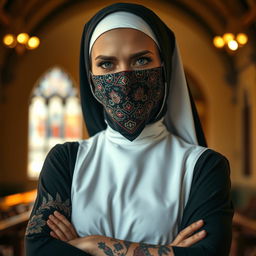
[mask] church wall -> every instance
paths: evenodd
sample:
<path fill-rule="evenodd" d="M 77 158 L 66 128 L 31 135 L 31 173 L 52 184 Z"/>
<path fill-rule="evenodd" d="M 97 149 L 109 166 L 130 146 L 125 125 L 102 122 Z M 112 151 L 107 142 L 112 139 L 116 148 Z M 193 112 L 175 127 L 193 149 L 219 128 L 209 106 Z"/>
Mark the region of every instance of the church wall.
<path fill-rule="evenodd" d="M 237 92 L 238 98 L 238 114 L 237 112 L 238 118 L 237 126 L 239 129 L 238 136 L 240 138 L 238 143 L 240 144 L 240 150 L 238 155 L 240 159 L 240 169 L 241 171 L 237 173 L 236 184 L 241 186 L 245 186 L 255 188 L 256 180 L 256 133 L 255 135 L 256 127 L 256 89 L 255 85 L 256 81 L 255 64 L 251 64 L 240 72 L 240 85 Z M 244 94 L 247 92 L 249 105 L 251 106 L 251 146 L 250 150 L 251 152 L 251 175 L 249 176 L 244 175 L 243 170 L 243 161 L 244 163 L 243 154 L 243 137 L 239 135 L 242 135 L 244 131 L 243 128 L 243 114 Z"/>

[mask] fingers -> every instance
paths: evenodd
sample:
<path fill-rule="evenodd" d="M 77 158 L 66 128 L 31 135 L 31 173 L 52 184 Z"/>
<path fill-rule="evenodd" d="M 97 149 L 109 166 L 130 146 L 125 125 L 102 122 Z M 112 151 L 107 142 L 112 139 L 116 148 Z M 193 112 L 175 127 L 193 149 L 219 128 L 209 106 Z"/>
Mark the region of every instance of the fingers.
<path fill-rule="evenodd" d="M 60 239 L 59 238 L 55 233 L 56 232 L 52 231 L 51 230 L 50 235 L 56 239 Z"/>
<path fill-rule="evenodd" d="M 62 215 L 56 211 L 55 213 L 54 211 L 54 215 L 50 215 L 48 220 L 47 223 L 53 232 L 50 233 L 54 238 L 59 239 L 63 241 L 69 241 L 78 237 L 76 232 L 74 228 L 70 222 Z"/>
<path fill-rule="evenodd" d="M 206 235 L 206 231 L 204 230 L 201 231 L 193 235 L 179 243 L 178 246 L 183 247 L 188 247 L 194 244 L 203 239 Z"/>
<path fill-rule="evenodd" d="M 73 226 L 67 219 L 64 215 L 61 214 L 57 211 L 55 211 L 54 214 L 54 216 L 60 220 L 70 231 L 73 235 L 74 237 L 78 237 L 77 233 Z"/>
<path fill-rule="evenodd" d="M 182 242 L 182 246 L 184 246 L 186 244 L 191 244 L 195 243 L 203 238 L 206 234 L 206 232 L 200 233 L 200 236 L 199 233 L 192 235 L 194 232 L 201 228 L 204 224 L 203 220 L 199 220 L 199 221 L 193 223 L 186 228 L 184 229 L 180 232 L 172 243 L 171 245 L 176 246 L 180 245 Z M 186 245 L 189 246 L 191 245 Z"/>
<path fill-rule="evenodd" d="M 50 219 L 48 220 L 47 219 L 47 223 L 50 228 L 54 233 L 50 234 L 54 237 L 63 241 L 69 241 L 69 240 L 65 234 L 66 233 L 63 233 L 61 229 L 60 229 L 58 225 L 57 225 L 51 220 L 49 220 L 52 219 L 52 218 L 50 215 L 49 217 Z"/>

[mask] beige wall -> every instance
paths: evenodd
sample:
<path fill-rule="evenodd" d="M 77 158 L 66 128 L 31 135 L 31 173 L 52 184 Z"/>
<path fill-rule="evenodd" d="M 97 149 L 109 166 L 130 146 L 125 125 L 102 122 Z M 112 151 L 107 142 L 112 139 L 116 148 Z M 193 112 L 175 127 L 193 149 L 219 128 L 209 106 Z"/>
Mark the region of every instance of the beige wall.
<path fill-rule="evenodd" d="M 255 69 L 256 71 L 256 66 L 253 64 L 248 65 L 248 60 L 244 62 L 245 68 L 241 69 L 239 77 L 239 87 L 237 90 L 237 121 L 236 125 L 237 129 L 237 135 L 236 146 L 238 150 L 237 153 L 237 159 L 238 159 L 237 163 L 239 167 L 238 170 L 240 170 L 236 173 L 235 182 L 236 185 L 255 189 L 256 179 L 256 132 L 255 134 L 256 128 L 256 74 Z M 245 176 L 243 173 L 243 141 L 242 136 L 238 136 L 243 134 L 243 126 L 242 113 L 244 97 L 244 93 L 247 93 L 250 106 L 251 106 L 251 121 L 252 125 L 251 130 L 251 166 L 252 172 L 251 176 Z"/>
<path fill-rule="evenodd" d="M 51 21 L 43 30 L 39 31 L 38 36 L 42 39 L 40 47 L 36 50 L 31 52 L 20 58 L 19 63 L 15 68 L 16 79 L 6 88 L 7 102 L 0 104 L 1 122 L 0 132 L 3 152 L 1 162 L 0 183 L 11 184 L 24 184 L 28 188 L 35 185 L 35 182 L 29 182 L 26 178 L 28 126 L 28 100 L 32 89 L 41 75 L 54 65 L 58 65 L 68 72 L 73 78 L 77 84 L 79 83 L 78 72 L 78 66 L 80 41 L 83 25 L 101 6 L 106 5 L 107 1 L 97 1 L 97 5 L 91 2 L 78 5 L 68 9 Z M 191 19 L 176 9 L 158 1 L 155 7 L 155 1 L 143 1 L 143 4 L 148 3 L 147 6 L 155 10 L 162 18 L 175 32 L 178 40 L 185 67 L 193 76 L 198 82 L 207 100 L 208 141 L 209 147 L 221 152 L 229 158 L 232 168 L 233 175 L 235 178 L 240 165 L 240 159 L 236 157 L 239 152 L 239 143 L 234 146 L 234 139 L 237 135 L 236 125 L 238 121 L 236 115 L 238 106 L 232 103 L 232 90 L 226 83 L 224 79 L 225 71 L 225 65 L 218 51 L 212 47 L 211 40 L 205 32 Z"/>

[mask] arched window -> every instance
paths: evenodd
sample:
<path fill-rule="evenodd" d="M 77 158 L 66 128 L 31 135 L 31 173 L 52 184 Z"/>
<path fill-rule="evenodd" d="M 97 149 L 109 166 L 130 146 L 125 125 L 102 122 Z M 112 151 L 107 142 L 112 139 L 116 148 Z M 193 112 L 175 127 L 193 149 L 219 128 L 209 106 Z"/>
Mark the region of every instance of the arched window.
<path fill-rule="evenodd" d="M 77 90 L 74 86 L 74 84 L 70 77 L 61 69 L 57 67 L 54 67 L 44 74 L 42 78 L 39 79 L 32 93 L 29 106 L 29 131 L 28 170 L 28 177 L 32 179 L 36 179 L 41 171 L 42 165 L 47 153 L 52 147 L 58 143 L 62 143 L 66 141 L 72 141 L 82 139 L 82 115 Z"/>

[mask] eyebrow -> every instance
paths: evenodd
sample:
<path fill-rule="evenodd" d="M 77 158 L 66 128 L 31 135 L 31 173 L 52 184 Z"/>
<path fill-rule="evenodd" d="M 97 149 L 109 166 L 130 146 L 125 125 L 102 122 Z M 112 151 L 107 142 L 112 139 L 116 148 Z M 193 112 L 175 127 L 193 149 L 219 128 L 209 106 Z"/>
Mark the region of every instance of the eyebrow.
<path fill-rule="evenodd" d="M 148 50 L 146 50 L 136 53 L 130 55 L 131 58 L 134 58 L 139 57 L 145 55 L 149 53 L 153 54 L 152 52 Z M 95 60 L 99 59 L 104 60 L 116 60 L 116 57 L 114 56 L 108 56 L 102 55 L 98 55 L 95 59 Z"/>

